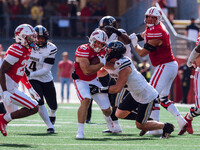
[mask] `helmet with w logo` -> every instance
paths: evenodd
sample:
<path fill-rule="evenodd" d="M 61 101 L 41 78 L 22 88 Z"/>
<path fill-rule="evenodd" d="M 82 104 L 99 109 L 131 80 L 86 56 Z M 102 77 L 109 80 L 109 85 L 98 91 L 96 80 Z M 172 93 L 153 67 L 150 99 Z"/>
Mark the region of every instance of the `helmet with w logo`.
<path fill-rule="evenodd" d="M 35 42 L 37 41 L 36 33 L 34 29 L 31 25 L 27 24 L 22 24 L 18 26 L 15 30 L 15 41 L 20 44 L 28 48 L 33 47 L 35 46 Z"/>
<path fill-rule="evenodd" d="M 106 47 L 108 38 L 107 34 L 103 31 L 99 29 L 98 29 L 94 31 L 93 31 L 91 35 L 90 36 L 89 41 L 90 45 L 94 50 L 97 54 L 98 53 Z M 101 42 L 99 43 L 103 44 L 102 48 L 96 47 L 95 44 L 96 41 Z"/>
<path fill-rule="evenodd" d="M 148 9 L 145 14 L 145 20 L 144 21 L 148 27 L 151 27 L 155 25 L 158 25 L 162 19 L 162 13 L 159 9 L 155 7 L 152 7 Z M 156 21 L 153 23 L 149 23 L 147 20 L 148 17 L 156 17 Z"/>

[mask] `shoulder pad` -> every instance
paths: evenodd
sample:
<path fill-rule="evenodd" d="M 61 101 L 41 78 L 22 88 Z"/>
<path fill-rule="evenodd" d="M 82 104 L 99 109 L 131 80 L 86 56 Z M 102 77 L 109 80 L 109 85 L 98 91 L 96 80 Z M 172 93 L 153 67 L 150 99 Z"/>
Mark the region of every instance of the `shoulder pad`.
<path fill-rule="evenodd" d="M 125 57 L 122 58 L 115 62 L 114 68 L 117 69 L 118 67 L 120 71 L 121 70 L 125 68 L 126 67 L 131 65 L 131 60 Z"/>

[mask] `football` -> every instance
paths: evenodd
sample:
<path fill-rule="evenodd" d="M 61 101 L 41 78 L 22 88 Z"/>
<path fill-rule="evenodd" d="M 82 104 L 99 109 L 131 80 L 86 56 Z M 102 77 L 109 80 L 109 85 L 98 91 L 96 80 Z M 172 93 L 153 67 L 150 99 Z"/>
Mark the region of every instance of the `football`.
<path fill-rule="evenodd" d="M 100 61 L 98 57 L 97 56 L 95 57 L 90 60 L 90 64 L 92 65 L 96 65 L 96 64 L 100 63 Z"/>

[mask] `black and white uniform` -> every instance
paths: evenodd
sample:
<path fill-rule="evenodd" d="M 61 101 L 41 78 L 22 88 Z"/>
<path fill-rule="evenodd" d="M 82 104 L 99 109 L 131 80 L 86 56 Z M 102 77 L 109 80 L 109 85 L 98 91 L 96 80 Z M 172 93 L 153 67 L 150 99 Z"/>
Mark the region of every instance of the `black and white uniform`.
<path fill-rule="evenodd" d="M 109 94 L 109 98 L 111 105 L 111 106 L 116 107 L 120 106 L 119 105 L 122 101 L 125 96 L 129 93 L 126 88 L 123 88 L 121 92 L 116 94 Z M 116 78 L 112 78 L 108 75 L 100 78 L 99 79 L 100 81 L 103 86 L 107 86 L 114 85 L 116 82 Z M 131 58 L 131 48 L 130 44 L 126 44 L 128 45 L 125 45 L 126 49 L 126 53 L 123 55 L 128 57 Z M 110 37 L 108 39 L 108 43 L 114 41 L 114 40 L 118 40 L 118 35 L 116 33 L 112 33 Z M 127 34 L 125 30 L 123 29 L 117 29 L 121 32 L 125 34 Z"/>
<path fill-rule="evenodd" d="M 155 99 L 158 97 L 158 93 L 145 79 L 142 75 L 142 74 L 137 71 L 131 59 L 125 56 L 124 57 L 115 62 L 114 69 L 115 67 L 115 70 L 111 70 L 106 68 L 105 69 L 110 75 L 112 77 L 118 77 L 119 72 L 124 69 L 124 68 L 129 67 L 133 70 L 132 71 L 129 76 L 128 79 L 127 83 L 126 83 L 128 87 L 127 88 L 133 98 L 134 98 L 132 104 L 134 104 L 130 106 L 129 107 L 130 103 L 127 103 L 126 100 L 131 100 L 128 98 L 129 99 L 124 99 L 122 103 L 119 105 L 119 109 L 124 110 L 130 110 L 128 111 L 135 110 L 137 107 L 137 112 L 138 114 L 136 118 L 137 121 L 141 123 L 146 123 L 146 122 L 149 117 L 151 113 L 152 108 L 154 99 Z"/>
<path fill-rule="evenodd" d="M 32 50 L 28 63 L 27 68 L 29 72 L 30 70 L 30 76 L 29 74 L 28 79 L 31 84 L 36 91 L 40 96 L 41 97 L 41 101 L 39 101 L 39 105 L 43 105 L 44 103 L 44 97 L 50 109 L 55 110 L 57 109 L 57 103 L 56 92 L 53 80 L 53 75 L 52 77 L 51 69 L 55 61 L 55 56 L 57 52 L 57 48 L 53 43 L 49 42 L 47 42 L 47 46 L 42 48 L 37 48 L 39 49 Z"/>

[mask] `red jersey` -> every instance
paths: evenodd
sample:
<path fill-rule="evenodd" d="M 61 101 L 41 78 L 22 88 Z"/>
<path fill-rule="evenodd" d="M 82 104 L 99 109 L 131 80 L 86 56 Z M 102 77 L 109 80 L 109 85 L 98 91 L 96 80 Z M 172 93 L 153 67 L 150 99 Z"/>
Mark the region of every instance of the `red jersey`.
<path fill-rule="evenodd" d="M 6 55 L 5 60 L 9 62 L 9 63 L 13 65 L 11 68 L 6 74 L 12 78 L 16 83 L 20 83 L 19 82 L 24 75 L 25 68 L 27 64 L 27 60 L 29 59 L 29 54 L 30 56 L 31 49 L 28 49 L 19 44 L 15 43 L 16 44 L 12 44 L 8 49 L 6 53 Z"/>
<path fill-rule="evenodd" d="M 149 40 L 156 39 L 161 39 L 163 42 L 161 46 L 156 47 L 156 49 L 149 53 L 149 55 L 151 62 L 153 66 L 158 66 L 156 65 L 167 63 L 175 60 L 174 56 L 173 55 L 171 47 L 170 42 L 169 34 L 166 28 L 162 22 L 159 22 L 161 23 L 152 27 L 147 27 L 146 30 L 145 37 L 145 41 L 148 42 Z"/>
<path fill-rule="evenodd" d="M 84 74 L 81 69 L 79 63 L 76 62 L 76 57 L 79 57 L 88 58 L 89 61 L 93 58 L 97 56 L 105 55 L 105 51 L 102 51 L 98 53 L 95 53 L 93 49 L 91 47 L 90 48 L 88 44 L 84 44 L 84 45 L 79 46 L 76 51 L 75 54 L 75 59 L 74 66 L 76 73 L 79 77 L 79 79 L 86 81 L 90 81 L 96 78 L 97 77 L 97 73 L 95 73 L 91 75 L 84 75 Z"/>

